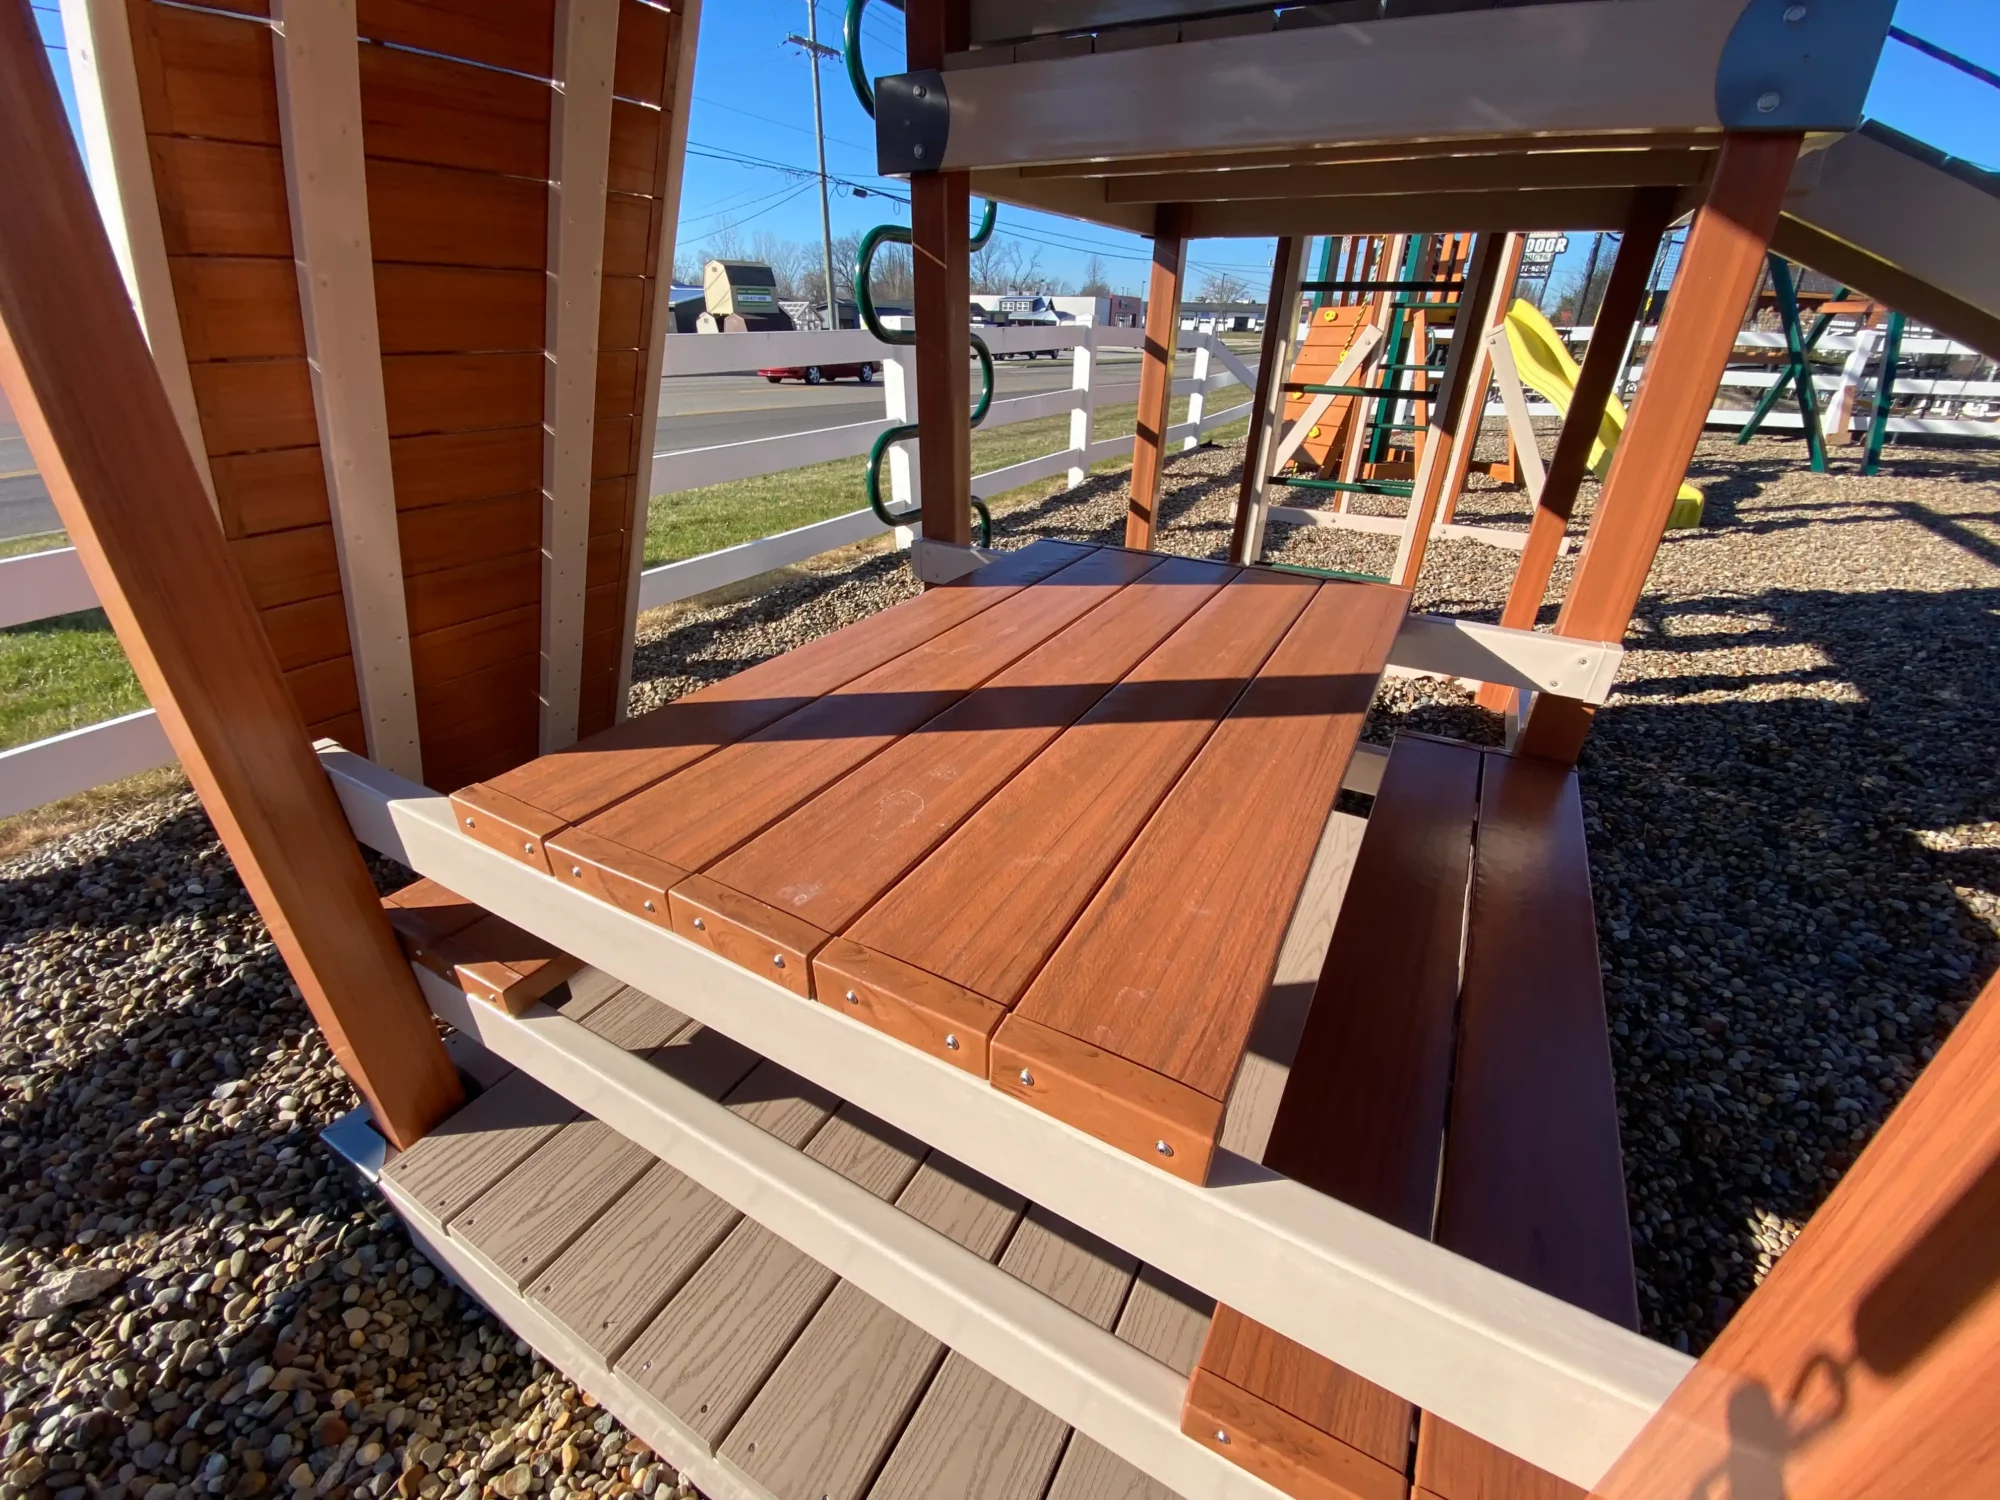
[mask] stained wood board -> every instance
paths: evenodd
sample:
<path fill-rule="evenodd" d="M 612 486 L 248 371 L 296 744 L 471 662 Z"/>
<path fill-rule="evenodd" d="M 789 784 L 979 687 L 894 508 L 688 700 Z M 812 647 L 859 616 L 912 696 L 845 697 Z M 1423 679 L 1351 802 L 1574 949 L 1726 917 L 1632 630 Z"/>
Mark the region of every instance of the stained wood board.
<path fill-rule="evenodd" d="M 1029 546 L 947 588 L 937 589 L 758 665 L 657 710 L 452 795 L 460 826 L 469 836 L 547 869 L 541 840 L 746 737 L 1000 602 L 1024 587 L 1080 559 L 1089 550 L 1047 540 Z"/>

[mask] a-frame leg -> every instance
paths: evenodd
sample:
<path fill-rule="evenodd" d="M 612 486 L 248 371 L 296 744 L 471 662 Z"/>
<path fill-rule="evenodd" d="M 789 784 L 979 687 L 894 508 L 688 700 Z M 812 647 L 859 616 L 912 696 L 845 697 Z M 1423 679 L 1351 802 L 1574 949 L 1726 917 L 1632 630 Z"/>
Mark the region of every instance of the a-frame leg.
<path fill-rule="evenodd" d="M 210 818 L 338 1060 L 366 1097 L 383 1132 L 400 1147 L 411 1144 L 462 1100 L 461 1089 L 413 977 L 380 908 L 373 885 L 224 539 L 133 312 L 26 5 L 0 5 L 0 174 L 10 198 L 0 221 L 0 381 L 94 589 Z"/>
<path fill-rule="evenodd" d="M 1245 449 L 1230 551 L 1232 562 L 1250 564 L 1261 559 L 1268 511 L 1268 483 L 1275 466 L 1274 454 L 1281 437 L 1286 382 L 1295 349 L 1305 241 L 1302 237 L 1281 237 L 1277 243 L 1261 345 L 1261 356 Z"/>
<path fill-rule="evenodd" d="M 1557 634 L 1598 641 L 1620 641 L 1635 608 L 1759 275 L 1801 139 L 1796 134 L 1727 134 L 1702 207 L 1696 216 L 1638 398 L 1608 472 L 1578 570 L 1557 622 Z M 1543 694 L 1525 717 L 1516 751 L 1574 763 L 1594 712 L 1587 704 Z"/>
<path fill-rule="evenodd" d="M 1125 539 L 1126 547 L 1149 549 L 1153 545 L 1166 432 L 1169 421 L 1182 289 L 1186 267 L 1187 239 L 1184 231 L 1185 213 L 1180 205 L 1164 204 L 1157 208 L 1142 355 Z"/>

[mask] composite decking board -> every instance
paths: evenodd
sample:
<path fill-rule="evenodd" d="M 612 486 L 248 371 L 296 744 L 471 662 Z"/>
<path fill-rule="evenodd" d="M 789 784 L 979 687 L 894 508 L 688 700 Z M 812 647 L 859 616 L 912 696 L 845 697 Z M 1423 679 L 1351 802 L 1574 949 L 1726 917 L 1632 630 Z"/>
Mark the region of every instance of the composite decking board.
<path fill-rule="evenodd" d="M 760 730 L 836 688 L 876 668 L 1085 556 L 1091 549 L 1045 540 L 1013 553 L 951 585 L 935 589 L 743 671 L 560 752 L 539 758 L 465 790 L 493 792 L 538 818 L 536 838 L 593 815 L 715 751 Z"/>
<path fill-rule="evenodd" d="M 838 1280 L 834 1273 L 747 1218 L 738 1224 L 618 1361 L 617 1371 L 668 1409 L 712 1446 L 730 1429 Z M 836 1113 L 806 1147 L 806 1154 L 884 1199 L 892 1199 L 909 1183 L 926 1153 L 920 1143 L 850 1105 Z"/>
<path fill-rule="evenodd" d="M 1079 1431 L 1072 1434 L 1056 1474 L 1047 1491 L 1045 1500 L 1180 1500 L 1172 1490 L 1133 1467 Z"/>
<path fill-rule="evenodd" d="M 1149 556 L 1108 549 L 1088 554 L 1034 588 L 1027 588 L 730 746 L 581 823 L 583 832 L 691 872 L 702 870 L 873 755 L 926 724 L 1037 646 L 1083 619 L 1160 561 Z"/>
<path fill-rule="evenodd" d="M 1015 1003 L 1110 869 L 1319 586 L 1295 575 L 1250 571 L 1216 595 L 853 924 L 844 935 L 856 943 L 951 981 L 1006 1008 Z"/>
<path fill-rule="evenodd" d="M 1162 562 L 1080 622 L 1032 651 L 953 707 L 811 799 L 706 872 L 715 880 L 833 933 L 841 931 L 1009 778 L 1094 704 L 1236 573 L 1233 568 L 1176 558 Z"/>
<path fill-rule="evenodd" d="M 1553 763 L 1489 753 L 1484 758 L 1450 1112 L 1434 1235 L 1439 1245 L 1629 1328 L 1638 1328 L 1634 1266 L 1581 801 L 1575 771 Z M 1421 1419 L 1415 1480 L 1444 1500 L 1477 1500 L 1489 1496 L 1560 1500 L 1583 1492 L 1427 1413 Z"/>
<path fill-rule="evenodd" d="M 628 988 L 620 981 L 603 971 L 586 966 L 573 975 L 560 987 L 546 998 L 546 1003 L 569 1019 L 580 1022 Z"/>
<path fill-rule="evenodd" d="M 973 1500 L 1012 1500 L 1043 1495 L 1060 1459 L 1069 1429 L 1059 1418 L 954 1352 L 948 1355 L 869 1493 L 869 1500 L 908 1500 L 945 1495 Z M 1136 1259 L 1039 1207 L 1031 1207 L 999 1261 L 1005 1271 L 1107 1330 L 1117 1322 L 1138 1270 Z"/>
<path fill-rule="evenodd" d="M 1409 591 L 1374 585 L 1335 583 L 1321 588 L 1125 854 L 1024 996 L 1015 1013 L 1186 1085 L 1213 1100 L 1224 1098 L 1274 969 L 1277 953 L 1397 631 L 1408 611 Z"/>
<path fill-rule="evenodd" d="M 513 1072 L 388 1163 L 384 1173 L 442 1222 L 450 1218 L 577 1116 L 579 1110 L 525 1073 Z"/>
<path fill-rule="evenodd" d="M 546 1266 L 649 1170 L 656 1157 L 592 1117 L 573 1122 L 448 1223 L 448 1231 L 477 1249 L 514 1290 L 523 1291 Z M 758 1061 L 754 1053 L 716 1031 L 689 1023 L 648 1053 L 648 1061 L 679 1082 L 714 1100 L 723 1096 L 744 1079 Z"/>
<path fill-rule="evenodd" d="M 1481 751 L 1420 737 L 1400 736 L 1390 754 L 1321 969 L 1316 993 L 1262 1157 L 1267 1166 L 1422 1237 L 1431 1231 L 1445 1127 L 1467 891 L 1479 802 Z M 1401 1468 L 1407 1455 L 1410 1404 L 1228 1307 L 1218 1307 L 1200 1363 L 1230 1385 L 1385 1464 Z"/>
<path fill-rule="evenodd" d="M 945 1356 L 943 1343 L 844 1280 L 829 1296 L 716 1452 L 781 1500 L 860 1500 Z M 934 1152 L 896 1200 L 901 1210 L 988 1260 L 998 1257 L 1026 1206 L 1022 1198 Z"/>
<path fill-rule="evenodd" d="M 662 1161 L 653 1165 L 618 1202 L 599 1217 L 534 1283 L 534 1298 L 544 1311 L 608 1364 L 641 1332 L 743 1217 L 735 1208 Z M 725 1107 L 795 1148 L 803 1148 L 839 1105 L 837 1098 L 766 1060 L 723 1098 Z"/>
<path fill-rule="evenodd" d="M 646 1052 L 664 1045 L 694 1024 L 684 1014 L 636 989 L 626 987 L 592 1009 L 582 1023 L 589 1030 L 629 1051 Z"/>

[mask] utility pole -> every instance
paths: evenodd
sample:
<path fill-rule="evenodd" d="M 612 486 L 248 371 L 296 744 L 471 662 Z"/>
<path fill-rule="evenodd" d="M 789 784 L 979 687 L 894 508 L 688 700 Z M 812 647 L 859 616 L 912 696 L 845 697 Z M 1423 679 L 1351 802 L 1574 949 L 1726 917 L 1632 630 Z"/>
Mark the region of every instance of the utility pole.
<path fill-rule="evenodd" d="M 819 44 L 816 25 L 816 0 L 807 0 L 807 34 L 803 37 L 796 34 L 787 35 L 786 41 L 805 49 L 811 69 L 823 242 L 823 270 L 827 303 L 827 325 L 829 329 L 838 328 L 839 321 L 830 225 L 830 208 L 819 63 L 822 58 L 839 58 L 839 50 Z"/>

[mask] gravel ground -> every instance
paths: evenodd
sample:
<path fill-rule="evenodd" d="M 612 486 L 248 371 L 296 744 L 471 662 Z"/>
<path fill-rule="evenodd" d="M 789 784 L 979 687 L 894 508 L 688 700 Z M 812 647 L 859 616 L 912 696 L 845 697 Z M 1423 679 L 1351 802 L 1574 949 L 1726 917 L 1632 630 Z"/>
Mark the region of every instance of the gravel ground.
<path fill-rule="evenodd" d="M 2000 958 L 2000 800 L 1988 729 L 2000 676 L 2000 454 L 1893 448 L 1883 476 L 1809 475 L 1797 443 L 1707 440 L 1694 469 L 1710 496 L 1710 527 L 1671 537 L 1655 569 L 1613 704 L 1601 714 L 1583 764 L 1646 1329 L 1684 1348 L 1704 1346 L 1871 1134 Z M 0 866 L 0 1235 L 1 1500 L 190 1500 L 196 1495 L 384 1496 L 674 1494 L 674 1474 L 446 1283 L 330 1161 L 315 1132 L 354 1104 L 199 810 L 185 797 L 158 803 Z M 908 595 L 908 572 L 893 555 L 851 553 L 816 564 L 769 593 L 657 622 L 640 648 L 638 701 L 647 707 Z M 1197 449 L 1169 465 L 1163 547 L 1200 556 L 1223 551 L 1237 451 Z M 1016 503 L 999 516 L 1003 545 L 1039 534 L 1116 539 L 1123 475 L 1103 475 L 1074 492 Z M 1419 607 L 1492 618 L 1513 554 L 1454 540 L 1434 548 Z M 1399 724 L 1492 741 L 1499 725 L 1454 687 L 1402 680 L 1384 688 L 1368 732 L 1380 740 Z M 1277 560 L 1372 572 L 1387 565 L 1390 538 L 1274 527 Z M 1479 491 L 1461 513 L 1489 524 L 1522 524 L 1518 495 Z"/>

